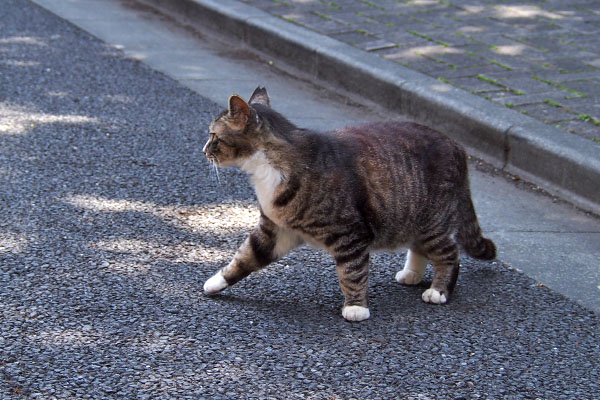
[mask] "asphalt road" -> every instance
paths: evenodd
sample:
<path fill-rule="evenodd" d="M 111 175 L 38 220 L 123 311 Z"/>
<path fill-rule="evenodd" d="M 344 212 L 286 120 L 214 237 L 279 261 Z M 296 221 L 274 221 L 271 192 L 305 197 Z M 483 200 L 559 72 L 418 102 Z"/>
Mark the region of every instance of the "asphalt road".
<path fill-rule="evenodd" d="M 371 319 L 359 324 L 346 323 L 340 315 L 342 300 L 331 256 L 305 247 L 214 298 L 202 295 L 202 282 L 228 261 L 253 224 L 257 215 L 254 196 L 244 175 L 231 169 L 212 173 L 201 152 L 210 118 L 220 110 L 215 104 L 25 0 L 4 0 L 0 12 L 0 398 L 5 399 L 353 399 L 479 399 L 595 399 L 600 391 L 600 326 L 598 316 L 499 262 L 488 264 L 465 259 L 453 301 L 442 307 L 425 304 L 419 299 L 431 276 L 418 288 L 400 287 L 392 278 L 403 262 L 404 255 L 379 255 L 374 258 L 370 281 Z"/>

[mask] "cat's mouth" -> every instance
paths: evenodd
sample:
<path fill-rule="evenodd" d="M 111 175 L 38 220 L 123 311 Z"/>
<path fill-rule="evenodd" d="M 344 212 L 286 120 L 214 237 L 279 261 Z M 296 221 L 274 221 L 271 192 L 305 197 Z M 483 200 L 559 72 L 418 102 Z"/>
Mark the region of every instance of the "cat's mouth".
<path fill-rule="evenodd" d="M 206 157 L 209 162 L 209 163 L 218 165 L 218 161 L 217 157 L 211 154 L 206 154 Z"/>
<path fill-rule="evenodd" d="M 217 157 L 213 155 L 206 155 L 208 161 L 213 168 L 216 169 L 220 167 L 221 167 L 220 163 Z"/>
<path fill-rule="evenodd" d="M 219 161 L 217 157 L 213 152 L 208 149 L 208 143 L 204 146 L 203 151 L 209 163 L 216 167 L 220 166 L 219 165 Z"/>
<path fill-rule="evenodd" d="M 219 183 L 220 183 L 220 178 L 218 168 L 219 170 L 220 165 L 217 157 L 211 154 L 205 154 L 208 161 L 209 163 L 211 176 L 214 172 L 214 175 Z"/>

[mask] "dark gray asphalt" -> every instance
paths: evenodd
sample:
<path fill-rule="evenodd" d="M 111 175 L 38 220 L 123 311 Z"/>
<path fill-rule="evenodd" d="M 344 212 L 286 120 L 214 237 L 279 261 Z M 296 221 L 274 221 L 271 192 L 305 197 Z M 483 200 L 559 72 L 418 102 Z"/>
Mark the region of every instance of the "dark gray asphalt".
<path fill-rule="evenodd" d="M 419 298 L 427 283 L 417 289 L 398 286 L 393 278 L 404 256 L 375 256 L 371 280 L 371 320 L 358 324 L 346 323 L 340 315 L 342 297 L 330 256 L 303 248 L 271 268 L 212 298 L 202 295 L 202 282 L 229 259 L 256 217 L 254 197 L 243 174 L 221 170 L 219 183 L 200 153 L 208 123 L 218 107 L 137 61 L 125 59 L 122 54 L 25 0 L 4 0 L 0 9 L 0 399 L 238 399 L 242 398 L 305 399 L 476 399 L 595 399 L 600 391 L 599 317 L 499 262 L 492 265 L 465 260 L 454 299 L 442 308 L 425 304 Z"/>

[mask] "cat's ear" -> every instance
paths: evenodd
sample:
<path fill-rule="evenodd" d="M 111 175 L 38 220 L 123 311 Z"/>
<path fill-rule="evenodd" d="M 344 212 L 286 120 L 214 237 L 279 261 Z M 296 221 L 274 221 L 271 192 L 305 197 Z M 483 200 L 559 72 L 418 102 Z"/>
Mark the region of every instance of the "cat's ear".
<path fill-rule="evenodd" d="M 257 87 L 254 91 L 250 98 L 249 103 L 250 104 L 261 104 L 270 107 L 270 99 L 268 94 L 266 88 L 262 87 Z"/>
<path fill-rule="evenodd" d="M 248 121 L 251 115 L 250 107 L 240 96 L 236 95 L 232 95 L 229 99 L 229 114 L 235 121 L 236 125 L 240 125 L 240 128 L 244 127 Z"/>

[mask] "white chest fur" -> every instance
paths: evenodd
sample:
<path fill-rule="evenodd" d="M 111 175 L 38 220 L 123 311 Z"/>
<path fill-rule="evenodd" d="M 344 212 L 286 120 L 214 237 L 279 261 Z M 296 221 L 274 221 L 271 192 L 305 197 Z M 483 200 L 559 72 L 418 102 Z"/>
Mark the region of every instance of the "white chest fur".
<path fill-rule="evenodd" d="M 271 165 L 263 152 L 259 151 L 244 161 L 240 167 L 251 175 L 251 180 L 255 188 L 258 200 L 263 211 L 268 218 L 275 219 L 273 205 L 273 198 L 276 187 L 282 182 L 282 175 L 280 171 L 276 169 Z"/>

